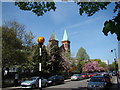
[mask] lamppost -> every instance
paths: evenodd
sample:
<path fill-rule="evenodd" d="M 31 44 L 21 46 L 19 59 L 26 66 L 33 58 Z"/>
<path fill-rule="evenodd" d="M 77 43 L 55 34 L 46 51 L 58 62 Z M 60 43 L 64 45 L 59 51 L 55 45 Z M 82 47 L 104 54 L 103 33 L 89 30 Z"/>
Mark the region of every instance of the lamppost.
<path fill-rule="evenodd" d="M 117 68 L 117 62 L 116 64 L 117 60 L 117 56 L 116 49 L 114 49 L 110 51 L 113 52 L 114 50 L 115 56 L 114 60 L 115 64 L 115 67 L 117 80 L 118 87 L 119 89 L 119 80 L 117 72 L 118 71 Z"/>
<path fill-rule="evenodd" d="M 37 41 L 38 41 L 39 46 L 39 50 L 40 60 L 39 66 L 40 76 L 41 78 L 41 60 L 42 50 L 42 46 L 45 40 L 44 37 L 38 37 Z M 41 88 L 41 79 L 39 79 L 39 88 Z"/>

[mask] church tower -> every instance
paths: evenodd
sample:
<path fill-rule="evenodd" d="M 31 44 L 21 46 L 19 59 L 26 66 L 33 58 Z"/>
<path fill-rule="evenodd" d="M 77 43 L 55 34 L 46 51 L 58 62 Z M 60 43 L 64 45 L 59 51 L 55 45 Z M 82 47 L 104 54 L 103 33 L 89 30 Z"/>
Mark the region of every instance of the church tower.
<path fill-rule="evenodd" d="M 59 42 L 55 33 L 53 33 L 50 38 L 49 43 L 49 47 L 53 42 L 55 46 L 56 44 L 58 47 L 58 42 Z"/>
<path fill-rule="evenodd" d="M 70 51 L 70 43 L 68 35 L 66 30 L 64 30 L 64 33 L 62 41 L 62 45 L 64 49 L 65 54 L 66 53 L 69 53 Z"/>

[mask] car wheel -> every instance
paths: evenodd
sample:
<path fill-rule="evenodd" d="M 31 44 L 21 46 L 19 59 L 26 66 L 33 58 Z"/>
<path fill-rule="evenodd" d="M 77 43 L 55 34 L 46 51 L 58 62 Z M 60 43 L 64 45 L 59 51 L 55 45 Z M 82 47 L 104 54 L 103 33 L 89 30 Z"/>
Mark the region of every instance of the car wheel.
<path fill-rule="evenodd" d="M 33 83 L 32 88 L 35 88 L 35 85 Z"/>
<path fill-rule="evenodd" d="M 48 85 L 48 83 L 46 83 L 45 86 L 46 88 Z"/>
<path fill-rule="evenodd" d="M 56 85 L 55 81 L 54 83 L 53 81 L 53 86 Z"/>

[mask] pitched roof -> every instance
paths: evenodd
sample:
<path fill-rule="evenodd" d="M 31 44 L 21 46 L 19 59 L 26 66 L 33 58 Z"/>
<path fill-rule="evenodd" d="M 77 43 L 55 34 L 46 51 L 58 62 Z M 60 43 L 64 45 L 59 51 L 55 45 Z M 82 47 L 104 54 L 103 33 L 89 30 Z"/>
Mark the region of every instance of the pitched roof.
<path fill-rule="evenodd" d="M 64 33 L 62 41 L 69 41 L 69 38 L 66 30 L 64 30 Z"/>
<path fill-rule="evenodd" d="M 52 33 L 51 38 L 50 36 L 50 40 L 57 40 L 58 41 L 57 37 L 55 33 Z"/>

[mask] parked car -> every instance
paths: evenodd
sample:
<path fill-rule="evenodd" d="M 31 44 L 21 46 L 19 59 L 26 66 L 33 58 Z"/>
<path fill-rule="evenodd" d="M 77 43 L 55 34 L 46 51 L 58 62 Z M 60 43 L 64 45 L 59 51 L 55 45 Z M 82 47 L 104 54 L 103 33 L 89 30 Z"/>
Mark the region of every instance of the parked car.
<path fill-rule="evenodd" d="M 47 87 L 48 85 L 48 80 L 42 77 L 41 78 L 41 86 L 43 87 Z"/>
<path fill-rule="evenodd" d="M 88 74 L 86 73 L 82 73 L 80 74 L 83 79 L 88 78 Z"/>
<path fill-rule="evenodd" d="M 54 85 L 62 83 L 64 83 L 64 77 L 62 76 L 54 75 L 56 76 L 52 76 L 48 78 L 48 85 Z"/>
<path fill-rule="evenodd" d="M 97 76 L 99 73 L 98 72 L 94 72 L 93 71 L 92 76 Z"/>
<path fill-rule="evenodd" d="M 29 78 L 31 79 L 26 80 L 21 83 L 21 88 L 38 88 L 39 86 L 39 79 L 41 79 L 41 86 L 44 87 L 42 86 L 47 86 L 48 82 L 46 78 L 45 80 L 42 76 L 41 78 L 38 76 L 34 77 Z"/>
<path fill-rule="evenodd" d="M 102 76 L 96 76 L 90 77 L 92 78 L 88 81 L 87 88 L 89 89 L 91 89 L 98 88 L 96 89 L 100 88 L 98 89 L 105 88 L 106 88 L 107 84 L 105 80 L 104 76 L 100 75 Z"/>
<path fill-rule="evenodd" d="M 82 76 L 79 74 L 74 74 L 71 76 L 71 80 L 78 80 L 82 79 Z"/>
<path fill-rule="evenodd" d="M 112 76 L 117 76 L 117 74 L 114 70 L 112 73 Z"/>
<path fill-rule="evenodd" d="M 88 73 L 88 78 L 90 78 L 94 75 L 92 73 Z"/>
<path fill-rule="evenodd" d="M 107 85 L 111 85 L 112 84 L 111 81 L 111 76 L 109 74 L 105 74 L 103 75 L 105 80 L 105 81 Z"/>

